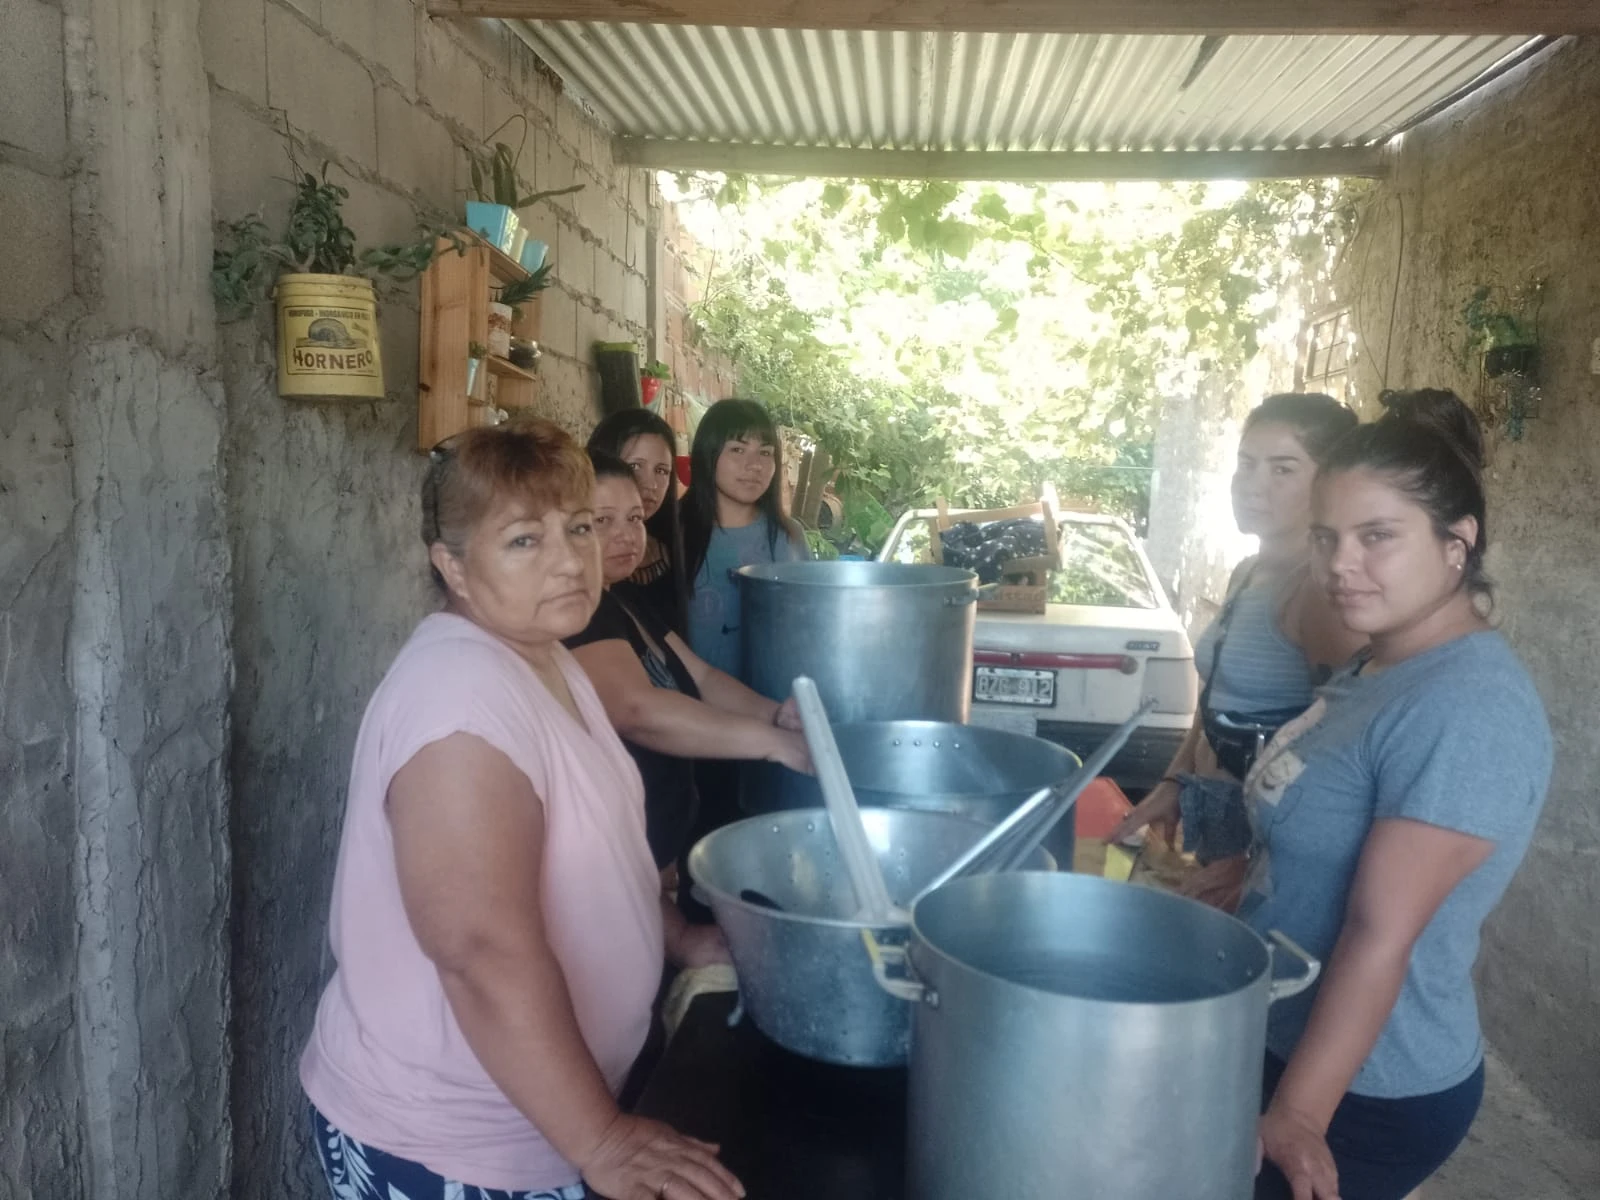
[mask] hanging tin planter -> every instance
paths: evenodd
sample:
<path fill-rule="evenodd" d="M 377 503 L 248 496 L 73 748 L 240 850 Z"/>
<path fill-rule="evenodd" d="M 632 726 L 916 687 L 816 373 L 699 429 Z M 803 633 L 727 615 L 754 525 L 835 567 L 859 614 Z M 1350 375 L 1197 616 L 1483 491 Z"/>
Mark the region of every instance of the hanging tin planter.
<path fill-rule="evenodd" d="M 457 235 L 425 228 L 414 242 L 374 246 L 357 253 L 355 232 L 344 222 L 343 209 L 349 190 L 328 180 L 326 164 L 320 176 L 296 169 L 295 191 L 284 233 L 276 239 L 257 214 L 227 223 L 213 250 L 211 277 L 212 294 L 221 320 L 246 318 L 269 292 L 275 300 L 278 393 L 287 398 L 379 399 L 385 394 L 373 274 L 408 281 L 424 271 L 441 247 L 465 250 Z"/>
<path fill-rule="evenodd" d="M 382 398 L 385 394 L 374 290 L 371 280 L 355 276 L 319 274 L 286 274 L 279 277 L 275 290 L 278 339 L 278 393 L 285 397 Z"/>

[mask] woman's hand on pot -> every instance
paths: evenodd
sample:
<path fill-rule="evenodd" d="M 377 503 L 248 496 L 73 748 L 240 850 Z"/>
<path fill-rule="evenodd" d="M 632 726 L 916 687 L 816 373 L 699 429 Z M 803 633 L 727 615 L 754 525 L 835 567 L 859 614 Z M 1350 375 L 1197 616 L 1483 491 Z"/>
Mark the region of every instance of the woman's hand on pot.
<path fill-rule="evenodd" d="M 771 745 L 765 757 L 769 761 L 776 762 L 790 769 L 803 774 L 815 774 L 807 744 L 802 734 L 791 730 L 776 728 L 772 732 Z"/>
<path fill-rule="evenodd" d="M 1160 782 L 1113 830 L 1107 840 L 1113 843 L 1121 843 L 1147 827 L 1157 832 L 1168 845 L 1175 844 L 1180 816 L 1180 788 L 1176 781 L 1167 779 Z"/>
<path fill-rule="evenodd" d="M 1323 1131 L 1309 1118 L 1273 1103 L 1261 1119 L 1259 1127 L 1260 1142 L 1266 1158 L 1272 1161 L 1284 1175 L 1292 1190 L 1294 1200 L 1339 1200 L 1337 1168 Z"/>
<path fill-rule="evenodd" d="M 684 1136 L 663 1123 L 619 1113 L 582 1166 L 583 1181 L 594 1191 L 611 1200 L 742 1200 L 746 1192 L 738 1180 L 717 1158 L 718 1147 Z"/>
<path fill-rule="evenodd" d="M 794 732 L 803 732 L 803 723 L 795 699 L 791 696 L 780 705 L 773 717 L 773 724 L 782 729 Z"/>

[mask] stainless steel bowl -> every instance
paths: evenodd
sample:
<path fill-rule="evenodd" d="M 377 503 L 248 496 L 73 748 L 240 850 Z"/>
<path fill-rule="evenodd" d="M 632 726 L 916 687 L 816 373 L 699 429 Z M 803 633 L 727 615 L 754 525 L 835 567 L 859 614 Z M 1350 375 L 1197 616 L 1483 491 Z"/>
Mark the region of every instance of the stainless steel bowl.
<path fill-rule="evenodd" d="M 689 872 L 727 937 L 747 1013 L 768 1037 L 797 1054 L 834 1063 L 863 1066 L 891 1066 L 906 1062 L 910 1033 L 910 1009 L 878 987 L 860 931 L 870 926 L 854 919 L 855 901 L 825 810 L 819 808 L 775 813 L 742 820 L 707 835 L 689 853 Z M 979 839 L 989 826 L 959 815 L 875 807 L 861 811 L 868 837 L 880 864 L 891 900 L 904 907 L 930 879 Z M 1031 870 L 1053 870 L 1056 863 L 1041 849 L 1027 862 Z M 882 940 L 905 940 L 906 928 L 874 929 Z M 776 910 L 753 896 L 771 900 Z"/>

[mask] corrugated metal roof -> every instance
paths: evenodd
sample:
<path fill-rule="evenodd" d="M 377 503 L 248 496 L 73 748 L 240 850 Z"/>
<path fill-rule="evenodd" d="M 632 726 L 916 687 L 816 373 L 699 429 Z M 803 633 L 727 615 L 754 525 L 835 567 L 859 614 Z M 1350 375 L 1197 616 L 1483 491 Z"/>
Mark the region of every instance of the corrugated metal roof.
<path fill-rule="evenodd" d="M 1526 45 L 1529 39 L 1476 36 L 1227 36 L 1190 86 L 1182 86 L 1201 50 L 1202 37 L 798 30 L 530 21 L 517 23 L 530 44 L 623 136 L 745 144 L 960 151 L 1251 151 L 1360 146 L 1381 142 L 1419 113 L 1467 86 Z"/>

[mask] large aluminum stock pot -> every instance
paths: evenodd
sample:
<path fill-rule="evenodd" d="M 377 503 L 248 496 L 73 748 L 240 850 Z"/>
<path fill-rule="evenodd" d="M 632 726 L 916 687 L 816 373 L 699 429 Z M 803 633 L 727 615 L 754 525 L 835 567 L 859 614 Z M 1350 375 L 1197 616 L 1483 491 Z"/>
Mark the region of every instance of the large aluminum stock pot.
<path fill-rule="evenodd" d="M 743 1006 L 762 1032 L 787 1049 L 809 1058 L 857 1066 L 888 1066 L 906 1062 L 912 1017 L 909 1006 L 879 988 L 862 934 L 869 926 L 853 917 L 858 908 L 825 809 L 787 811 L 743 820 L 706 835 L 689 853 L 688 872 L 726 936 L 737 973 Z M 985 825 L 954 814 L 866 808 L 860 813 L 892 901 L 901 907 L 988 831 Z M 1048 872 L 1055 864 L 1042 849 L 1029 860 L 1029 865 Z M 903 926 L 874 930 L 878 937 L 905 942 Z"/>
<path fill-rule="evenodd" d="M 1086 876 L 1029 872 L 962 878 L 921 899 L 914 908 L 911 941 L 905 951 L 868 944 L 882 986 L 910 1001 L 914 1010 L 909 1085 L 908 1200 L 967 1200 L 980 1194 L 1018 1200 L 1240 1200 L 1251 1195 L 1268 1005 L 1309 986 L 1321 968 L 1301 950 L 1279 941 L 1307 964 L 1297 978 L 1273 981 L 1273 948 L 1242 922 L 1198 903 L 1154 890 Z"/>
<path fill-rule="evenodd" d="M 793 679 L 803 675 L 814 680 L 834 726 L 869 720 L 917 719 L 965 723 L 969 714 L 977 578 L 971 571 L 941 566 L 832 561 L 753 565 L 738 571 L 742 596 L 741 635 L 747 682 L 760 693 L 779 700 L 788 697 Z"/>
<path fill-rule="evenodd" d="M 999 823 L 1040 788 L 1060 784 L 1083 764 L 1073 752 L 1041 738 L 989 728 L 928 721 L 877 721 L 836 727 L 832 730 L 859 806 L 903 808 L 958 813 L 990 825 Z M 749 797 L 752 809 L 815 807 L 823 804 L 816 778 L 784 770 L 779 791 Z M 1070 869 L 1074 853 L 1074 813 L 1066 813 L 1042 843 L 1062 869 Z"/>

